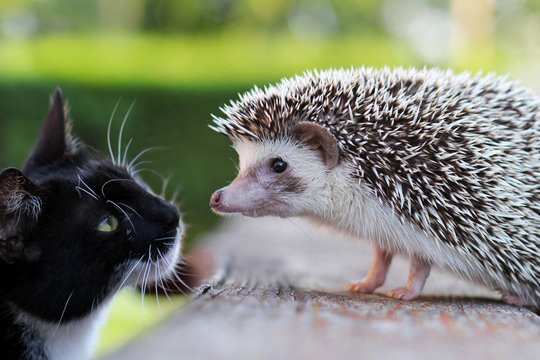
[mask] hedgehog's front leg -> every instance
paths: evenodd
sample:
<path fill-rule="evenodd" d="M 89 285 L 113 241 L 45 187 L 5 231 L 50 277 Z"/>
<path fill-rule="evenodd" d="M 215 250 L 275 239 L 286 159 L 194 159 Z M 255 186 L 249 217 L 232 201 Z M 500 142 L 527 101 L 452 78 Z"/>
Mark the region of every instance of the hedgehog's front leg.
<path fill-rule="evenodd" d="M 346 284 L 345 287 L 349 292 L 372 293 L 377 288 L 383 285 L 392 259 L 393 254 L 375 245 L 374 248 L 373 256 L 369 272 L 360 282 L 351 282 Z"/>
<path fill-rule="evenodd" d="M 421 258 L 415 255 L 410 255 L 410 265 L 408 281 L 405 287 L 397 288 L 388 292 L 387 295 L 396 299 L 407 300 L 415 299 L 421 292 L 428 277 L 430 272 L 431 264 L 430 264 Z"/>

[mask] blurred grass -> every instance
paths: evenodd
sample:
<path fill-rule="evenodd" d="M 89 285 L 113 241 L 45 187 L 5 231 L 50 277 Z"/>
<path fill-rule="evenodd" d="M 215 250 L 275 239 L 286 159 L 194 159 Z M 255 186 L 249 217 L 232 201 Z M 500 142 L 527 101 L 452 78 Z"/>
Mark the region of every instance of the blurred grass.
<path fill-rule="evenodd" d="M 262 84 L 314 68 L 397 65 L 406 66 L 424 66 L 403 41 L 383 35 L 370 35 L 352 34 L 340 37 L 298 39 L 289 35 L 230 32 L 210 34 L 165 36 L 146 34 L 93 34 L 83 35 L 61 34 L 28 39 L 24 41 L 3 39 L 0 43 L 0 78 L 4 81 L 56 81 L 97 85 L 150 86 L 198 89 L 218 88 L 242 88 L 255 83 Z M 445 66 L 451 65 L 457 70 L 500 70 L 512 55 L 489 45 L 479 46 L 473 52 L 455 53 Z"/>
<path fill-rule="evenodd" d="M 99 335 L 98 344 L 95 354 L 98 355 L 112 351 L 128 342 L 133 336 L 140 332 L 148 330 L 174 311 L 182 307 L 188 300 L 184 297 L 176 296 L 172 297 L 170 302 L 166 297 L 157 298 L 153 296 L 145 296 L 143 305 L 140 293 L 127 289 L 120 292 L 114 300 L 110 311 L 111 315 Z"/>
<path fill-rule="evenodd" d="M 151 85 L 155 86 L 200 88 L 217 87 L 240 87 L 257 82 L 264 82 L 301 72 L 309 68 L 346 67 L 353 65 L 412 64 L 411 56 L 406 47 L 386 37 L 350 37 L 322 39 L 318 38 L 300 40 L 289 36 L 236 32 L 225 32 L 213 34 L 185 36 L 135 35 L 131 34 L 101 35 L 97 34 L 83 35 L 54 35 L 21 41 L 4 39 L 0 44 L 0 78 L 31 81 L 38 79 L 98 84 Z"/>

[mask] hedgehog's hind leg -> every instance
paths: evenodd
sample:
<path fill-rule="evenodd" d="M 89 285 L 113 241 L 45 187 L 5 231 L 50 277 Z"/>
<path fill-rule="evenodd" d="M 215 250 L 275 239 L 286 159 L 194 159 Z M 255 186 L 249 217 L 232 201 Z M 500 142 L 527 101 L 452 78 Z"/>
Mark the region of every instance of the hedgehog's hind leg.
<path fill-rule="evenodd" d="M 520 297 L 509 292 L 502 291 L 502 301 L 506 303 L 506 304 L 518 306 L 533 306 L 533 304 L 528 303 L 528 302 L 521 299 Z"/>
<path fill-rule="evenodd" d="M 428 262 L 415 255 L 410 255 L 410 265 L 408 281 L 405 287 L 394 289 L 387 293 L 388 296 L 396 299 L 407 300 L 411 300 L 416 298 L 420 294 L 429 275 L 431 266 Z"/>
<path fill-rule="evenodd" d="M 351 282 L 346 284 L 345 287 L 349 292 L 368 293 L 372 293 L 377 288 L 383 285 L 392 259 L 393 254 L 375 245 L 374 248 L 373 256 L 369 272 L 360 282 Z"/>

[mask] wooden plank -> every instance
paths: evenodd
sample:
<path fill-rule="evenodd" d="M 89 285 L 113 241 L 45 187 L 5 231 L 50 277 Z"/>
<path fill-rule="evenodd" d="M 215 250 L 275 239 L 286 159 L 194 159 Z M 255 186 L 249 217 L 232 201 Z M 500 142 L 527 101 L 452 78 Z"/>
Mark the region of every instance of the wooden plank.
<path fill-rule="evenodd" d="M 371 252 L 370 247 L 357 241 L 348 241 L 338 234 L 314 228 L 297 221 L 270 219 L 243 219 L 225 223 L 221 230 L 205 239 L 204 248 L 216 258 L 216 274 L 211 281 L 200 288 L 199 293 L 187 307 L 150 332 L 111 355 L 107 359 L 305 359 L 349 358 L 452 359 L 460 358 L 481 359 L 540 359 L 540 317 L 527 309 L 502 304 L 497 293 L 455 278 L 434 269 L 420 299 L 408 302 L 389 299 L 383 295 L 387 290 L 404 284 L 407 276 L 407 261 L 398 258 L 392 265 L 387 283 L 376 295 L 349 294 L 343 290 L 343 284 L 355 278 L 361 278 L 368 268 Z"/>

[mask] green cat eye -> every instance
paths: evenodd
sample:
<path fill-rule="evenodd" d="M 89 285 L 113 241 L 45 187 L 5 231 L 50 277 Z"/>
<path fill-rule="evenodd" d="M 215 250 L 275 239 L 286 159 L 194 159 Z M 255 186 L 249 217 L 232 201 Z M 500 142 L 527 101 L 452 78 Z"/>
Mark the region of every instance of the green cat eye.
<path fill-rule="evenodd" d="M 118 221 L 116 217 L 113 215 L 108 215 L 106 218 L 101 221 L 97 228 L 99 231 L 104 232 L 111 232 L 117 229 L 118 225 Z"/>

